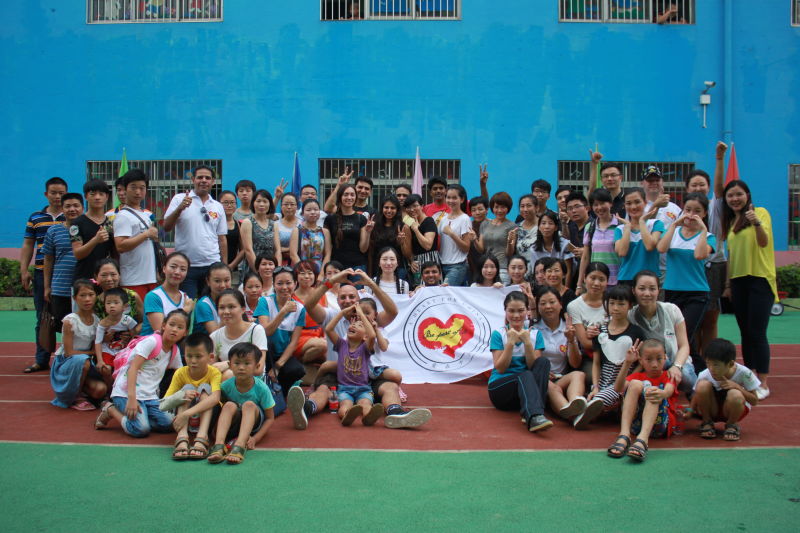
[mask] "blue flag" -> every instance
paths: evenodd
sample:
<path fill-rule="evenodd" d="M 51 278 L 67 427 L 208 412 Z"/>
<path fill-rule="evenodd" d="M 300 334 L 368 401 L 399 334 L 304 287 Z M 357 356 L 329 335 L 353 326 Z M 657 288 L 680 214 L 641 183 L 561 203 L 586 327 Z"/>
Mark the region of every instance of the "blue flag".
<path fill-rule="evenodd" d="M 295 152 L 294 157 L 294 163 L 292 183 L 292 192 L 299 197 L 301 190 L 302 185 L 300 171 L 298 154 L 299 153 Z"/>

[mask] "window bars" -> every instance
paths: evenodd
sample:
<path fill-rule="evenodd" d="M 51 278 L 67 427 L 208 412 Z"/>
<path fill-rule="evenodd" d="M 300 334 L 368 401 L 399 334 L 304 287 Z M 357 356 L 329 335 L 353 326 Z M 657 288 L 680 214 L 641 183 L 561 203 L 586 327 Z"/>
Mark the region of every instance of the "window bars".
<path fill-rule="evenodd" d="M 320 19 L 324 21 L 339 20 L 343 21 L 368 20 L 459 20 L 461 16 L 461 0 L 321 0 L 320 9 Z"/>
<path fill-rule="evenodd" d="M 618 23 L 695 24 L 695 0 L 559 0 L 559 22 L 595 22 Z"/>
<path fill-rule="evenodd" d="M 223 0 L 87 0 L 87 20 L 88 24 L 107 23 L 181 22 L 218 22 L 223 20 Z"/>

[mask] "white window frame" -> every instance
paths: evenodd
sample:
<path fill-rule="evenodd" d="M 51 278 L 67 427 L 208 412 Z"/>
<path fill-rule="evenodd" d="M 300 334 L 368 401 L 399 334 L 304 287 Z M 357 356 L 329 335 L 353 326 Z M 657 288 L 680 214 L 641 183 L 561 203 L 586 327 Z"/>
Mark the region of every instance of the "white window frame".
<path fill-rule="evenodd" d="M 667 2 L 674 2 L 680 4 L 684 15 L 687 20 L 686 24 L 696 24 L 696 0 L 557 0 L 559 22 L 619 23 L 634 24 L 654 24 L 654 13 Z M 577 16 L 565 16 L 577 3 L 582 1 L 582 17 L 579 12 Z M 630 10 L 635 8 L 635 4 L 639 6 L 644 16 L 632 16 Z M 616 13 L 615 8 L 620 5 L 627 10 Z M 592 11 L 591 17 L 586 15 Z"/>
<path fill-rule="evenodd" d="M 428 20 L 461 20 L 461 8 L 462 0 L 320 0 L 320 20 L 327 22 L 332 21 L 353 22 L 371 20 L 417 20 L 421 21 Z M 359 1 L 361 17 L 357 19 L 347 18 L 349 4 L 354 1 Z M 437 15 L 429 15 L 425 12 L 437 12 L 441 13 Z M 440 9 L 451 7 L 454 9 L 448 10 Z M 379 10 L 384 5 L 384 11 Z"/>
<path fill-rule="evenodd" d="M 788 246 L 788 250 L 800 250 L 800 164 L 791 164 L 789 167 L 788 192 L 788 235 L 787 240 Z"/>
<path fill-rule="evenodd" d="M 141 0 L 86 0 L 87 4 L 86 17 L 87 24 L 171 23 L 184 22 L 222 22 L 224 13 L 224 0 L 162 0 L 162 6 L 172 7 L 175 11 L 175 16 L 169 17 L 149 17 L 147 8 L 143 13 L 139 12 Z M 103 6 L 103 12 L 110 9 L 118 14 L 120 8 L 124 9 L 128 4 L 133 8 L 129 18 L 105 19 L 93 19 L 95 7 L 99 15 L 99 6 Z M 212 9 L 216 6 L 217 16 L 199 17 L 192 16 L 182 7 L 190 5 L 194 2 L 200 2 Z M 148 7 L 147 0 L 145 0 L 145 7 Z"/>

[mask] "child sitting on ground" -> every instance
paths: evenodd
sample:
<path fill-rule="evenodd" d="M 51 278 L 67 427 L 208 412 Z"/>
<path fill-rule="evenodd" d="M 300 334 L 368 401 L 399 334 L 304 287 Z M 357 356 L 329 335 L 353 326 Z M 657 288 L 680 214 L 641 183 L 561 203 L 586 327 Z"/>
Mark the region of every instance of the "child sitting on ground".
<path fill-rule="evenodd" d="M 113 386 L 113 364 L 116 354 L 126 347 L 126 342 L 122 340 L 122 333 L 128 333 L 131 338 L 136 335 L 141 327 L 134 318 L 124 313 L 128 296 L 122 288 L 116 287 L 105 291 L 103 295 L 103 301 L 106 317 L 100 320 L 97 329 L 94 347 L 98 370 L 101 374 L 109 389 Z M 105 341 L 107 333 L 111 335 L 111 340 Z"/>
<path fill-rule="evenodd" d="M 360 305 L 356 304 L 338 312 L 338 313 L 324 328 L 338 354 L 337 369 L 339 404 L 338 412 L 342 425 L 349 426 L 363 413 L 362 421 L 364 425 L 372 425 L 380 418 L 384 407 L 380 404 L 373 404 L 373 394 L 369 381 L 369 359 L 374 346 L 376 336 L 374 327 L 366 317 Z M 335 328 L 339 321 L 346 315 L 350 315 L 355 310 L 357 318 L 349 323 L 346 338 L 342 338 L 336 333 Z"/>
<path fill-rule="evenodd" d="M 176 439 L 172 456 L 173 460 L 201 460 L 207 458 L 210 446 L 208 437 L 212 416 L 212 408 L 218 405 L 220 398 L 221 372 L 210 364 L 213 355 L 213 343 L 208 334 L 201 332 L 195 332 L 187 337 L 184 347 L 186 366 L 181 367 L 174 373 L 169 388 L 160 404 L 160 408 L 165 411 L 177 408 L 177 413 L 172 423 L 178 434 Z M 195 432 L 196 436 L 193 445 L 189 448 L 189 432 Z"/>
<path fill-rule="evenodd" d="M 620 458 L 626 455 L 639 463 L 646 459 L 649 437 L 669 438 L 676 424 L 676 414 L 677 388 L 664 367 L 667 359 L 665 345 L 658 339 L 649 339 L 641 343 L 637 341 L 632 345 L 620 370 L 620 374 L 627 374 L 628 368 L 638 360 L 643 370 L 629 375 L 623 402 L 620 434 L 607 452 L 610 457 Z M 632 431 L 637 433 L 635 441 L 631 444 Z"/>
<path fill-rule="evenodd" d="M 701 438 L 712 439 L 716 437 L 715 422 L 725 422 L 723 439 L 727 441 L 740 441 L 740 430 L 738 422 L 748 415 L 751 407 L 758 403 L 756 392 L 761 383 L 757 376 L 748 368 L 735 362 L 736 356 L 735 346 L 726 339 L 719 338 L 711 341 L 703 352 L 707 368 L 701 372 L 695 385 L 695 393 L 692 399 L 692 407 L 702 418 L 702 423 L 699 429 Z"/>
<path fill-rule="evenodd" d="M 240 342 L 231 347 L 228 353 L 229 367 L 234 376 L 221 384 L 223 406 L 219 412 L 214 444 L 207 459 L 213 465 L 225 461 L 229 464 L 239 464 L 243 462 L 246 450 L 255 448 L 256 444 L 261 441 L 275 420 L 273 408 L 275 404 L 273 396 L 265 382 L 260 379 L 255 379 L 256 367 L 262 355 L 260 347 L 248 342 Z M 226 439 L 235 439 L 234 443 L 226 455 Z"/>
<path fill-rule="evenodd" d="M 181 368 L 180 352 L 177 345 L 185 336 L 189 325 L 189 316 L 183 309 L 176 309 L 169 313 L 163 323 L 160 331 L 143 338 L 133 347 L 129 356 L 115 378 L 110 402 L 104 402 L 101 412 L 95 423 L 95 429 L 105 429 L 112 418 L 118 421 L 125 433 L 133 437 L 140 438 L 146 437 L 151 431 L 164 432 L 171 432 L 173 418 L 171 414 L 161 410 L 159 406 L 159 384 L 168 368 Z"/>

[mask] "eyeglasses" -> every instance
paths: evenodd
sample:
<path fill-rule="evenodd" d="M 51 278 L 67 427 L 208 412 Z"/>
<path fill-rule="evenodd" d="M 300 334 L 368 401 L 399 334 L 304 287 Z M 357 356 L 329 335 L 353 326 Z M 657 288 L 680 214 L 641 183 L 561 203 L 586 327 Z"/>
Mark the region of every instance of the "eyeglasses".
<path fill-rule="evenodd" d="M 619 177 L 622 175 L 619 173 L 608 173 L 606 174 L 601 174 L 601 178 L 614 178 Z"/>
<path fill-rule="evenodd" d="M 236 201 L 235 200 L 233 201 L 222 201 L 221 204 L 227 206 L 234 206 L 236 205 Z"/>
<path fill-rule="evenodd" d="M 200 213 L 204 215 L 204 218 L 205 222 L 209 222 L 210 221 L 210 217 L 206 208 L 201 206 Z"/>
<path fill-rule="evenodd" d="M 582 204 L 578 204 L 578 205 L 567 206 L 566 209 L 568 211 L 576 211 L 580 209 L 584 209 L 588 206 Z"/>

